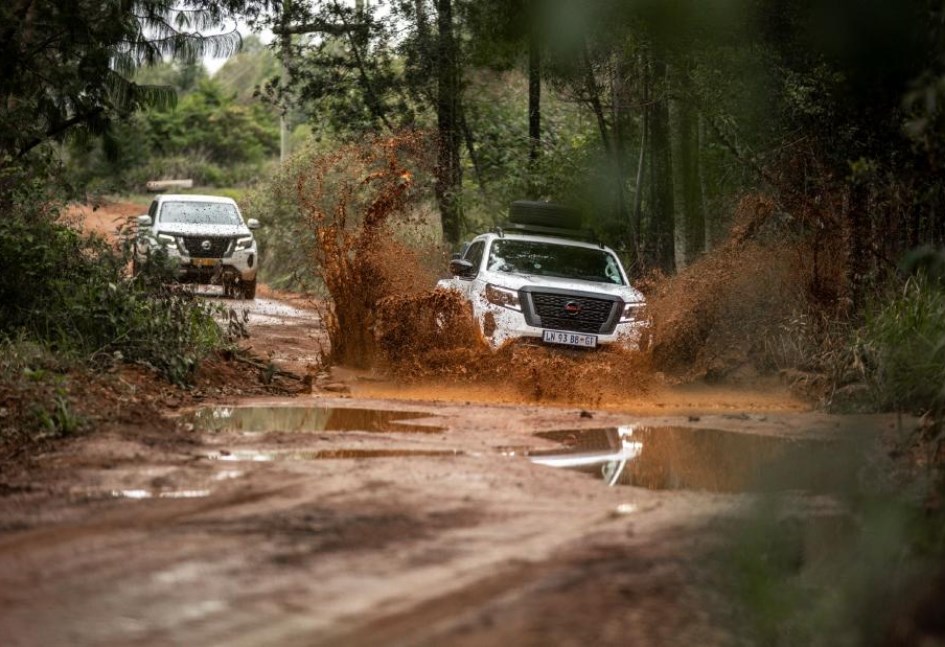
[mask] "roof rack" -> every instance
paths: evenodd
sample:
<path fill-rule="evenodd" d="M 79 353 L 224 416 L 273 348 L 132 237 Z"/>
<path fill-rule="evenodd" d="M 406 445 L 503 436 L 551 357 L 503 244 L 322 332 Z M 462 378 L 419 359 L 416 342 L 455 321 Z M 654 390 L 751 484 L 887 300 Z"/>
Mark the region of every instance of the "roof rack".
<path fill-rule="evenodd" d="M 493 230 L 501 237 L 508 233 L 539 235 L 568 238 L 588 242 L 593 242 L 603 247 L 603 243 L 598 239 L 592 231 L 581 229 L 571 229 L 538 225 L 511 223 L 507 222 L 497 227 Z"/>

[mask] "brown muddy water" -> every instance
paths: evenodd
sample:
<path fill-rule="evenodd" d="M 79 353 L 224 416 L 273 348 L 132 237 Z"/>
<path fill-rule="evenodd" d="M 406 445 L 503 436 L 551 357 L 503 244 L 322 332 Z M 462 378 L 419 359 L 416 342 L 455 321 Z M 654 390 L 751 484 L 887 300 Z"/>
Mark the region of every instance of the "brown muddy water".
<path fill-rule="evenodd" d="M 201 409 L 181 418 L 181 424 L 192 425 L 197 430 L 211 432 L 241 432 L 246 433 L 346 431 L 420 433 L 440 433 L 444 429 L 434 426 L 409 424 L 402 421 L 430 417 L 428 413 L 352 408 L 311 407 L 293 406 L 257 406 L 253 407 L 217 407 Z"/>
<path fill-rule="evenodd" d="M 300 450 L 277 451 L 259 450 L 247 450 L 225 451 L 210 453 L 207 457 L 212 460 L 243 462 L 261 462 L 291 460 L 320 460 L 407 457 L 421 457 L 452 456 L 461 455 L 460 451 L 446 450 L 377 449 L 346 449 L 308 451 Z"/>
<path fill-rule="evenodd" d="M 592 474 L 610 485 L 627 485 L 656 490 L 696 490 L 726 493 L 776 491 L 800 491 L 814 493 L 842 492 L 851 487 L 862 464 L 864 447 L 841 439 L 801 439 L 689 427 L 629 425 L 605 428 L 552 430 L 529 433 L 518 446 L 494 447 L 498 461 L 506 457 L 524 457 L 538 466 L 576 470 Z M 445 434 L 445 428 L 436 425 L 435 416 L 424 412 L 372 409 L 287 406 L 262 406 L 254 407 L 217 407 L 198 410 L 183 420 L 198 429 L 215 433 L 235 432 L 244 435 L 275 433 L 344 431 L 395 434 Z M 249 462 L 438 457 L 466 455 L 461 449 L 444 450 L 396 447 L 370 448 L 344 446 L 341 436 L 336 441 L 343 446 L 311 448 L 303 434 L 292 447 L 267 448 L 259 447 L 215 451 L 205 455 L 209 460 Z M 557 449 L 540 449 L 528 438 L 539 438 L 561 444 Z M 421 424 L 408 422 L 422 418 L 434 419 Z"/>
<path fill-rule="evenodd" d="M 842 439 L 834 440 L 798 439 L 757 435 L 712 429 L 673 427 L 622 426 L 610 428 L 537 432 L 535 436 L 562 443 L 562 449 L 520 452 L 536 464 L 559 468 L 575 469 L 597 475 L 609 485 L 628 485 L 656 490 L 698 490 L 727 493 L 795 490 L 816 493 L 842 492 L 850 487 L 862 462 L 862 448 Z"/>

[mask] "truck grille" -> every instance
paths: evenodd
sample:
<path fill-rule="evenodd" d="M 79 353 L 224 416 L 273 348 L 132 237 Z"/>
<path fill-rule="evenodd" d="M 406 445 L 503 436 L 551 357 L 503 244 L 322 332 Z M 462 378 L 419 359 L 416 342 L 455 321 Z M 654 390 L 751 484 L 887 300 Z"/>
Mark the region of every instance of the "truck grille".
<path fill-rule="evenodd" d="M 201 258 L 222 258 L 230 255 L 231 251 L 232 237 L 185 236 L 181 238 L 183 246 L 186 252 L 190 257 Z M 209 248 L 205 248 L 204 242 L 209 242 Z"/>
<path fill-rule="evenodd" d="M 530 323 L 547 329 L 597 334 L 608 334 L 612 332 L 617 320 L 614 316 L 614 309 L 619 307 L 619 301 L 582 296 L 534 291 L 530 293 L 533 310 L 538 320 Z"/>

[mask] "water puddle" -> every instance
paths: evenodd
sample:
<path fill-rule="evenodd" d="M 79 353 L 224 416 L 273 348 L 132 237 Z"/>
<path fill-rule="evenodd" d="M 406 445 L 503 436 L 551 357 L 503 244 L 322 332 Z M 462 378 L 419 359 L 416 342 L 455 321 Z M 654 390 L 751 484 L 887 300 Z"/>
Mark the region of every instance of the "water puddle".
<path fill-rule="evenodd" d="M 534 463 L 554 467 L 567 468 L 593 473 L 610 485 L 630 485 L 657 490 L 685 489 L 718 492 L 744 492 L 800 490 L 823 493 L 841 491 L 852 484 L 858 463 L 856 452 L 841 442 L 762 436 L 717 430 L 674 427 L 623 426 L 612 428 L 539 432 L 536 436 L 561 443 L 565 448 L 539 451 L 510 448 L 505 454 L 525 455 Z"/>
<path fill-rule="evenodd" d="M 241 450 L 214 452 L 206 456 L 211 460 L 231 462 L 259 462 L 282 461 L 380 458 L 401 457 L 419 457 L 458 456 L 464 453 L 456 450 L 418 450 L 396 449 L 337 449 L 333 450 L 301 451 L 296 450 L 280 451 L 254 450 Z"/>
<path fill-rule="evenodd" d="M 203 498 L 210 495 L 210 490 L 191 490 L 169 491 L 154 491 L 142 489 L 127 489 L 123 490 L 111 490 L 109 494 L 114 498 L 122 498 L 139 500 L 160 498 L 161 499 L 174 499 Z"/>
<path fill-rule="evenodd" d="M 368 409 L 288 406 L 259 406 L 255 407 L 215 407 L 202 409 L 182 418 L 182 424 L 192 424 L 196 430 L 214 432 L 236 432 L 251 433 L 344 431 L 418 433 L 439 433 L 443 431 L 440 427 L 406 423 L 401 421 L 431 417 L 426 413 Z"/>

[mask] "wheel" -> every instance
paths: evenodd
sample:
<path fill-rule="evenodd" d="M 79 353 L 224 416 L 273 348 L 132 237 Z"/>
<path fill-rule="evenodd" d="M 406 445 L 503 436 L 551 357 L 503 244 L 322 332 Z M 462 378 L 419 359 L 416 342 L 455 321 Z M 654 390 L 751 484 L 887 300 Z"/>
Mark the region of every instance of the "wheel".
<path fill-rule="evenodd" d="M 509 211 L 509 219 L 512 223 L 524 225 L 534 225 L 548 227 L 554 227 L 566 229 L 581 229 L 581 218 L 580 213 L 573 209 L 563 205 L 545 202 L 520 200 L 511 203 Z"/>
<path fill-rule="evenodd" d="M 255 279 L 251 281 L 242 281 L 241 284 L 243 298 L 249 300 L 254 300 L 256 292 L 256 281 Z"/>

